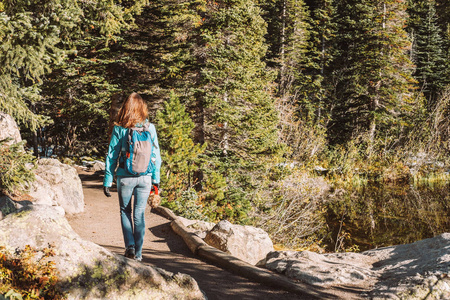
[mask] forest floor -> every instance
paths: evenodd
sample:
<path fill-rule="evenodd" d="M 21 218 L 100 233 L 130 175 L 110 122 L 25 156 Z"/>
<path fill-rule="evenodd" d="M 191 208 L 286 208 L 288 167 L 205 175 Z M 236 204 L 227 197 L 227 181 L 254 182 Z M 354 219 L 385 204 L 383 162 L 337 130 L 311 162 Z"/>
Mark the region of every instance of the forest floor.
<path fill-rule="evenodd" d="M 201 260 L 192 253 L 181 238 L 172 231 L 169 220 L 158 214 L 152 213 L 147 207 L 146 216 L 146 225 L 148 229 L 145 236 L 142 263 L 147 265 L 161 268 L 174 273 L 185 273 L 194 278 L 209 300 L 226 300 L 230 299 L 249 300 L 255 299 L 262 300 L 284 300 L 307 299 L 296 294 L 272 287 L 257 283 Z M 124 250 L 119 213 L 118 197 L 115 189 L 112 189 L 112 197 L 108 198 L 104 196 L 102 189 L 102 176 L 92 172 L 79 171 L 83 186 L 85 205 L 85 212 L 67 217 L 71 226 L 83 239 L 91 241 L 119 255 L 123 255 Z M 342 287 L 324 290 L 324 299 L 360 299 L 359 294 L 363 291 Z"/>

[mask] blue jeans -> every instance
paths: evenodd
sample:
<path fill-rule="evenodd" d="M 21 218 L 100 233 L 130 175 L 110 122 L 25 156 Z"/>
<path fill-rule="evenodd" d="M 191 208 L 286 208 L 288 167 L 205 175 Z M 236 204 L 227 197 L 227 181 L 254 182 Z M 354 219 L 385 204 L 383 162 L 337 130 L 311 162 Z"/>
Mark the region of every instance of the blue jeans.
<path fill-rule="evenodd" d="M 150 175 L 145 176 L 133 177 L 117 177 L 117 185 L 120 207 L 121 222 L 124 240 L 126 249 L 127 248 L 134 245 L 136 258 L 142 258 L 142 250 L 145 231 L 145 211 L 147 202 L 151 189 L 152 180 Z M 131 198 L 134 194 L 133 210 Z"/>

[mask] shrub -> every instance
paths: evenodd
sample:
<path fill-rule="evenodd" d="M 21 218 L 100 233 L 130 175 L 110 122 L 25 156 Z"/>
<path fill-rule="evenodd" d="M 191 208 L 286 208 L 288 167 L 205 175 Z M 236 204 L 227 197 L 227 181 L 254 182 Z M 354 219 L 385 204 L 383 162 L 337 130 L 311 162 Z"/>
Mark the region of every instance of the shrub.
<path fill-rule="evenodd" d="M 58 281 L 57 274 L 54 264 L 49 258 L 55 255 L 54 251 L 51 247 L 38 251 L 27 245 L 23 250 L 19 250 L 13 255 L 7 253 L 4 247 L 0 247 L 0 294 L 10 299 L 52 299 L 57 300 L 66 298 L 63 292 L 58 289 L 57 285 Z"/>
<path fill-rule="evenodd" d="M 162 199 L 162 205 L 169 208 L 176 214 L 189 219 L 204 220 L 206 221 L 207 219 L 202 213 L 202 206 L 198 202 L 198 195 L 194 189 L 189 189 L 185 191 L 182 191 L 180 199 L 175 199 L 169 202 L 166 197 Z"/>
<path fill-rule="evenodd" d="M 295 171 L 293 174 L 280 181 L 274 183 L 271 188 L 259 196 L 260 199 L 258 207 L 259 211 L 255 221 L 256 225 L 267 231 L 274 243 L 291 248 L 310 247 L 314 242 L 314 237 L 318 235 L 319 231 L 323 229 L 324 222 L 323 215 L 323 197 L 328 188 L 327 183 L 321 178 L 315 178 L 310 176 L 307 172 L 301 171 Z"/>
<path fill-rule="evenodd" d="M 13 144 L 9 146 L 7 144 L 7 139 L 0 141 L 0 193 L 13 194 L 23 192 L 23 185 L 34 180 L 34 174 L 31 167 L 30 169 L 27 165 L 34 162 L 34 158 L 31 154 L 24 151 L 23 146 L 24 142 Z"/>

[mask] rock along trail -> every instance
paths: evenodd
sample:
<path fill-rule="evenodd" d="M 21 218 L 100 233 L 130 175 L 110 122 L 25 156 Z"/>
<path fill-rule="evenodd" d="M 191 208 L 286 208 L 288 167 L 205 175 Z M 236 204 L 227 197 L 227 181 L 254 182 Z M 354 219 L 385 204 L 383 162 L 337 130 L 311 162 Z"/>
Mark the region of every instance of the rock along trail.
<path fill-rule="evenodd" d="M 259 284 L 215 266 L 197 258 L 190 251 L 182 239 L 172 231 L 169 220 L 157 214 L 153 213 L 147 207 L 146 218 L 146 224 L 147 230 L 144 243 L 142 263 L 161 268 L 174 273 L 184 273 L 193 277 L 209 300 L 235 299 L 284 300 L 307 299 L 296 294 L 279 289 Z M 73 229 L 83 238 L 104 247 L 117 254 L 123 254 L 124 250 L 119 214 L 118 196 L 114 188 L 112 197 L 108 198 L 103 195 L 102 186 L 102 177 L 94 173 L 80 171 L 79 175 L 82 181 L 86 207 L 83 213 L 66 217 Z M 359 291 L 342 288 L 324 291 L 324 299 L 357 299 Z"/>

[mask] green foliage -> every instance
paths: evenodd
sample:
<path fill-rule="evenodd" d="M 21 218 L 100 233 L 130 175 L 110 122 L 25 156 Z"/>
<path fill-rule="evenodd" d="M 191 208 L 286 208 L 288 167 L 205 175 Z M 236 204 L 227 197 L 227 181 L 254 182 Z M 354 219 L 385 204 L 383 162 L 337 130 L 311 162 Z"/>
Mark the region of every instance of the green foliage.
<path fill-rule="evenodd" d="M 60 35 L 65 32 L 69 32 L 80 20 L 81 12 L 76 1 L 67 0 L 65 1 L 48 1 L 44 2 L 26 1 L 3 1 L 4 11 L 0 13 L 0 62 L 3 67 L 0 72 L 0 109 L 10 114 L 19 122 L 32 129 L 36 129 L 38 125 L 44 125 L 49 119 L 35 114 L 32 110 L 32 106 L 40 100 L 39 86 L 42 82 L 42 77 L 51 71 L 51 66 L 62 61 L 65 53 L 60 44 Z"/>
<path fill-rule="evenodd" d="M 34 174 L 32 171 L 32 167 L 34 162 L 34 158 L 31 154 L 24 151 L 23 148 L 24 142 L 8 145 L 6 140 L 2 140 L 0 143 L 0 192 L 10 194 L 16 194 L 22 192 L 25 184 L 34 181 Z"/>
<path fill-rule="evenodd" d="M 164 187 L 164 192 L 168 202 L 180 200 L 184 192 L 187 191 L 196 184 L 194 177 L 194 172 L 199 169 L 201 161 L 199 156 L 205 151 L 206 145 L 195 144 L 192 139 L 191 134 L 194 127 L 194 123 L 185 110 L 184 106 L 176 95 L 172 92 L 169 99 L 165 104 L 164 110 L 157 113 L 156 123 L 158 124 L 158 131 L 159 141 L 162 152 L 162 159 L 164 163 L 161 172 L 162 176 L 161 180 Z"/>
<path fill-rule="evenodd" d="M 175 200 L 169 201 L 166 197 L 162 198 L 162 205 L 172 210 L 175 214 L 189 219 L 198 220 L 205 220 L 205 221 L 209 220 L 207 216 L 206 217 L 204 211 L 199 201 L 197 192 L 193 189 L 189 189 L 180 192 L 181 196 Z"/>
<path fill-rule="evenodd" d="M 89 155 L 101 155 L 107 142 L 106 134 L 108 127 L 109 111 L 111 104 L 111 96 L 119 91 L 118 86 L 108 77 L 108 72 L 112 65 L 120 62 L 116 60 L 112 60 L 107 53 L 109 49 L 102 46 L 106 39 L 98 39 L 96 43 L 99 49 L 94 51 L 95 55 L 86 54 L 92 51 L 92 46 L 79 47 L 79 51 L 64 63 L 54 70 L 52 75 L 48 77 L 43 86 L 44 99 L 38 107 L 40 112 L 50 116 L 54 123 L 45 127 L 45 133 L 52 138 L 53 143 L 65 149 L 64 155 L 82 154 Z M 87 142 L 87 146 L 83 145 L 83 141 Z"/>
<path fill-rule="evenodd" d="M 71 135 L 70 131 L 76 131 L 91 125 L 87 122 L 72 126 L 69 122 L 62 124 L 66 120 L 50 119 L 48 115 L 57 115 L 61 107 L 52 107 L 53 103 L 60 100 L 69 102 L 72 112 L 86 112 L 81 119 L 78 113 L 73 120 L 99 120 L 98 111 L 94 115 L 87 113 L 100 103 L 103 116 L 99 117 L 104 121 L 105 96 L 111 96 L 111 86 L 105 79 L 105 69 L 96 70 L 86 62 L 81 62 L 84 66 L 84 71 L 77 60 L 78 67 L 70 64 L 61 67 L 66 73 L 56 72 L 55 76 L 59 82 L 55 94 L 47 93 L 47 97 L 42 98 L 41 87 L 44 78 L 58 66 L 65 62 L 69 54 L 77 54 L 76 48 L 83 48 L 79 54 L 94 53 L 99 49 L 99 44 L 107 45 L 110 41 L 115 39 L 120 32 L 131 27 L 134 14 L 140 13 L 147 0 L 130 1 L 125 4 L 106 1 L 81 2 L 72 0 L 32 1 L 21 1 L 3 1 L 4 11 L 0 13 L 0 62 L 3 67 L 0 72 L 0 109 L 14 117 L 16 121 L 33 131 L 42 126 L 47 125 L 53 121 L 58 123 L 55 127 L 69 125 L 66 137 Z M 74 74 L 85 74 L 90 71 L 92 76 L 70 82 Z M 54 88 L 54 81 L 47 88 Z M 87 60 L 93 58 L 84 56 Z M 49 112 L 49 108 L 55 109 Z"/>
<path fill-rule="evenodd" d="M 248 222 L 249 212 L 251 209 L 250 194 L 249 192 L 242 183 L 230 182 L 230 178 L 236 178 L 238 175 L 231 176 L 227 179 L 219 172 L 205 170 L 205 178 L 203 186 L 203 191 L 200 199 L 203 207 L 203 212 L 211 221 L 216 222 L 226 219 L 235 223 L 244 223 Z M 231 166 L 228 170 L 232 170 Z"/>
<path fill-rule="evenodd" d="M 283 98 L 290 97 L 296 97 L 295 102 L 300 101 L 307 102 L 307 85 L 311 83 L 312 78 L 310 73 L 305 72 L 307 68 L 311 66 L 310 58 L 308 55 L 309 48 L 310 28 L 309 23 L 310 17 L 303 0 L 297 0 L 293 1 L 281 1 L 285 6 L 285 12 L 281 14 L 282 22 L 282 30 L 283 34 L 279 52 L 280 74 L 278 95 Z"/>
<path fill-rule="evenodd" d="M 264 168 L 264 163 L 272 158 L 279 148 L 277 133 L 278 116 L 274 106 L 273 85 L 274 73 L 268 70 L 263 60 L 267 48 L 263 41 L 267 25 L 261 15 L 261 10 L 253 0 L 208 3 L 208 13 L 201 28 L 201 46 L 199 50 L 201 66 L 198 94 L 201 100 L 201 111 L 202 117 L 198 126 L 204 141 L 208 144 L 207 162 L 202 169 L 203 179 L 202 183 L 203 193 L 201 197 L 204 207 L 211 219 L 226 219 L 244 222 L 251 208 L 250 204 L 255 187 L 261 185 L 256 180 L 259 170 Z"/>
<path fill-rule="evenodd" d="M 165 51 L 163 53 L 161 66 L 164 71 L 164 78 L 171 81 L 171 87 L 176 88 L 187 85 L 194 83 L 183 81 L 193 73 L 197 72 L 199 67 L 195 62 L 196 58 L 192 53 L 199 35 L 199 30 L 203 23 L 202 17 L 205 13 L 206 0 L 193 0 L 191 1 L 163 1 L 159 13 L 161 16 L 161 21 L 165 26 L 165 36 L 168 38 L 164 40 Z"/>
<path fill-rule="evenodd" d="M 135 15 L 141 13 L 148 0 L 138 0 L 122 4 L 106 1 L 101 1 L 85 3 L 82 7 L 86 22 L 78 24 L 68 39 L 62 40 L 68 50 L 64 61 L 60 64 L 53 67 L 52 73 L 47 76 L 42 88 L 43 99 L 36 107 L 37 112 L 51 117 L 53 124 L 43 128 L 47 139 L 55 146 L 65 151 L 57 155 L 72 155 L 76 154 L 95 155 L 103 155 L 107 145 L 107 136 L 108 122 L 112 96 L 122 91 L 137 90 L 136 85 L 132 85 L 127 81 L 123 81 L 123 63 L 131 61 L 125 52 L 117 54 L 125 40 L 120 36 L 124 31 L 133 29 Z"/>
<path fill-rule="evenodd" d="M 298 81 L 297 84 L 302 92 L 298 97 L 299 111 L 302 121 L 309 125 L 312 124 L 316 125 L 314 130 L 322 130 L 330 118 L 331 103 L 328 101 L 333 92 L 332 82 L 328 71 L 332 62 L 334 53 L 333 42 L 337 29 L 336 20 L 334 19 L 335 9 L 334 1 L 330 0 L 321 0 L 319 1 L 305 1 L 310 9 L 310 16 L 307 20 L 309 21 L 309 38 L 307 51 L 305 54 L 306 59 L 305 68 L 303 72 L 304 82 Z"/>
<path fill-rule="evenodd" d="M 23 250 L 16 251 L 15 255 L 8 254 L 3 247 L 0 247 L 0 294 L 9 299 L 61 299 L 65 299 L 66 295 L 58 289 L 58 281 L 57 272 L 51 258 L 55 253 L 51 247 L 38 251 L 27 245 Z"/>

